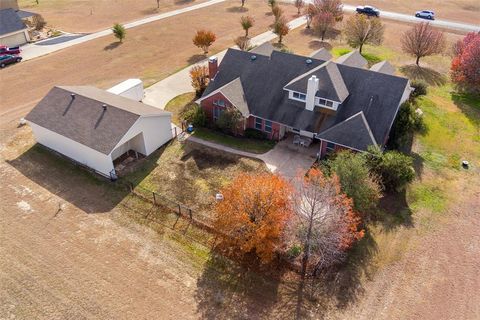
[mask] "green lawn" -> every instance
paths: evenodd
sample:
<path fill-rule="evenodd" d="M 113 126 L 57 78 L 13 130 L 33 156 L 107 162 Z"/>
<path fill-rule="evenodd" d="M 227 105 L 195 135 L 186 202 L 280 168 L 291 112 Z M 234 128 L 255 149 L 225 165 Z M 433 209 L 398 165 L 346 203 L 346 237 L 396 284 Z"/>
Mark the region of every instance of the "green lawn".
<path fill-rule="evenodd" d="M 270 150 L 275 146 L 275 142 L 271 140 L 264 140 L 252 139 L 240 137 L 235 137 L 228 135 L 222 133 L 218 131 L 206 128 L 198 128 L 194 131 L 193 135 L 198 138 L 209 141 L 224 145 L 236 149 L 252 153 L 261 154 L 266 152 Z"/>
<path fill-rule="evenodd" d="M 165 107 L 165 110 L 171 112 L 172 114 L 172 122 L 178 126 L 182 125 L 181 124 L 180 115 L 181 113 L 184 109 L 186 105 L 194 101 L 195 97 L 195 93 L 193 92 L 188 92 L 190 93 L 185 93 L 178 96 L 169 101 Z"/>

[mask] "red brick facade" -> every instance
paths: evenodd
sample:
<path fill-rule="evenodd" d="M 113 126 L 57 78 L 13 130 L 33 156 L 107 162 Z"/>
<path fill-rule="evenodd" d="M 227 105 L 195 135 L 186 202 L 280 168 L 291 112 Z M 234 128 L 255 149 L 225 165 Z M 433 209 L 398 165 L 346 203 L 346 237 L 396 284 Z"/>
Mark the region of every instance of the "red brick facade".
<path fill-rule="evenodd" d="M 258 118 L 254 116 L 249 116 L 242 125 L 240 125 L 236 134 L 243 135 L 246 128 L 256 129 L 265 133 L 268 139 L 274 140 L 278 140 L 283 137 L 280 136 L 281 130 L 282 125 L 272 121 L 271 132 L 266 127 L 266 123 L 264 119 Z M 221 93 L 217 93 L 201 101 L 201 108 L 205 111 L 207 118 L 210 123 L 215 123 L 214 113 L 216 108 L 223 109 L 234 107 Z M 258 128 L 256 125 L 256 119 L 260 119 L 258 121 Z M 218 103 L 219 100 L 223 101 L 223 103 Z"/>

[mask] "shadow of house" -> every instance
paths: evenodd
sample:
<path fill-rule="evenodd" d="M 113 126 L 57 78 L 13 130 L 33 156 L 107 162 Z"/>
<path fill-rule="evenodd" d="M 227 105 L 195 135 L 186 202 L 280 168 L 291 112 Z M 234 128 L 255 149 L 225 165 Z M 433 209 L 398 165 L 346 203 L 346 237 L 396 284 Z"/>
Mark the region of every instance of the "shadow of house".
<path fill-rule="evenodd" d="M 407 77 L 412 80 L 420 80 L 425 82 L 431 85 L 444 85 L 447 81 L 446 77 L 442 74 L 432 69 L 425 67 L 421 67 L 414 64 L 412 65 L 407 65 L 400 67 L 400 71 Z"/>
<path fill-rule="evenodd" d="M 105 178 L 91 172 L 84 168 L 80 167 L 69 159 L 38 144 L 28 150 L 15 159 L 6 162 L 28 178 L 58 197 L 88 213 L 100 213 L 109 212 L 119 204 L 130 192 L 128 188 L 122 184 L 122 180 L 115 182 L 111 182 Z M 158 157 L 162 154 L 160 150 L 151 155 L 152 158 Z M 144 177 L 154 168 L 148 168 L 148 170 L 141 171 Z"/>

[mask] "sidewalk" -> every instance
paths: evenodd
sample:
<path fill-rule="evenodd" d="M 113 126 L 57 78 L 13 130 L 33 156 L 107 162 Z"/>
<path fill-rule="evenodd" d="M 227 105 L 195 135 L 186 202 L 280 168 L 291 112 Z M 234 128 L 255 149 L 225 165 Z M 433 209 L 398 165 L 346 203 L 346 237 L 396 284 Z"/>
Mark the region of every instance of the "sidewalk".
<path fill-rule="evenodd" d="M 41 43 L 35 43 L 26 45 L 22 47 L 22 53 L 23 61 L 29 60 L 35 58 L 66 48 L 89 41 L 112 34 L 111 29 L 106 29 L 101 31 L 89 34 L 82 35 L 80 34 L 68 34 L 71 36 L 78 36 L 77 38 L 62 42 L 49 45 L 41 45 Z M 131 22 L 123 25 L 127 29 L 128 29 L 171 17 L 188 12 L 203 8 L 227 1 L 225 0 L 210 0 L 205 2 L 179 9 L 163 13 Z"/>

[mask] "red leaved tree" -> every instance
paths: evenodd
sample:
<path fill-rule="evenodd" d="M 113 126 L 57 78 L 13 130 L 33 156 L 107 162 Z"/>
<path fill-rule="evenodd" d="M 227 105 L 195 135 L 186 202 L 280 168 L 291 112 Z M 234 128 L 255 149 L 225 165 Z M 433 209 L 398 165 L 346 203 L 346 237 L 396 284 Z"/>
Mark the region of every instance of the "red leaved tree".
<path fill-rule="evenodd" d="M 335 20 L 333 16 L 330 12 L 320 12 L 313 17 L 313 27 L 315 31 L 315 32 L 321 36 L 321 40 L 323 41 L 327 32 L 335 25 Z"/>
<path fill-rule="evenodd" d="M 281 44 L 283 39 L 283 37 L 287 35 L 290 29 L 290 28 L 285 17 L 284 16 L 280 16 L 275 22 L 273 26 L 273 33 L 275 33 L 278 37 L 278 43 Z"/>
<path fill-rule="evenodd" d="M 430 26 L 430 24 L 422 22 L 414 25 L 412 28 L 403 33 L 401 38 L 402 50 L 406 53 L 416 57 L 416 64 L 419 65 L 419 60 L 423 57 L 441 53 L 445 50 L 446 42 L 443 32 L 437 30 Z"/>
<path fill-rule="evenodd" d="M 212 31 L 204 30 L 198 30 L 195 35 L 193 39 L 193 41 L 194 45 L 198 47 L 203 49 L 204 53 L 207 54 L 209 48 L 213 43 L 216 39 L 216 35 Z"/>
<path fill-rule="evenodd" d="M 317 271 L 342 261 L 346 256 L 346 252 L 353 244 L 364 236 L 364 231 L 360 228 L 361 218 L 352 210 L 353 201 L 341 192 L 339 180 L 336 176 L 326 177 L 319 169 L 311 169 L 306 177 L 299 176 L 297 185 L 298 193 L 294 205 L 297 223 L 296 228 L 297 239 L 301 242 L 303 250 L 301 275 L 303 279 L 309 273 L 316 274 Z"/>
<path fill-rule="evenodd" d="M 451 77 L 453 82 L 457 84 L 459 88 L 480 94 L 480 33 L 475 33 L 473 32 L 466 35 L 464 39 L 460 40 L 454 46 L 455 56 L 452 61 L 451 68 Z"/>
<path fill-rule="evenodd" d="M 314 6 L 316 10 L 316 13 L 330 13 L 333 17 L 336 22 L 342 21 L 343 19 L 343 3 L 339 0 L 314 0 Z"/>
<path fill-rule="evenodd" d="M 279 176 L 265 173 L 263 174 L 240 174 L 227 186 L 221 190 L 224 199 L 216 204 L 214 209 L 215 215 L 214 227 L 222 234 L 221 241 L 222 245 L 234 251 L 238 251 L 244 254 L 253 252 L 265 263 L 271 261 L 276 253 L 283 245 L 283 239 L 285 227 L 292 214 L 291 194 L 292 189 L 289 183 Z"/>

